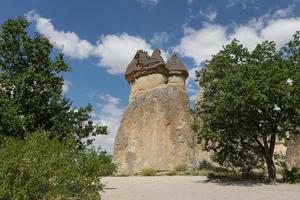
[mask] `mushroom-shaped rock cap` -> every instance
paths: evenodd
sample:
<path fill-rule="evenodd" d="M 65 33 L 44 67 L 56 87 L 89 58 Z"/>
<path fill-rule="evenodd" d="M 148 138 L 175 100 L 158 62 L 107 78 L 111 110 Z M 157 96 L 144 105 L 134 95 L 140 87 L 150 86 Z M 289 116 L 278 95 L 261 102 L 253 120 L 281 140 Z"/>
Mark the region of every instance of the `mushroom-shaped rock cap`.
<path fill-rule="evenodd" d="M 165 63 L 162 57 L 161 58 L 161 53 L 159 49 L 155 49 L 157 50 L 154 50 L 152 56 L 150 57 L 147 52 L 140 50 L 136 53 L 133 59 L 128 66 L 125 73 L 125 77 L 126 79 L 129 83 L 134 81 L 135 79 L 146 75 L 158 73 L 161 74 L 168 75 L 169 72 L 165 65 Z"/>
<path fill-rule="evenodd" d="M 173 54 L 167 62 L 166 66 L 169 71 L 169 75 L 180 75 L 185 77 L 186 79 L 188 76 L 188 72 L 186 68 L 182 62 L 178 59 L 176 54 Z"/>

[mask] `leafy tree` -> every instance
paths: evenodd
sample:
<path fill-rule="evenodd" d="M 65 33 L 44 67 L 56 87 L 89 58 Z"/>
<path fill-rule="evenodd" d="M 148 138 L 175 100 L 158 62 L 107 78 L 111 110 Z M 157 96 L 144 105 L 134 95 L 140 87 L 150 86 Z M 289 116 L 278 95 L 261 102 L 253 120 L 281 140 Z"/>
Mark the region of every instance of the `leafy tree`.
<path fill-rule="evenodd" d="M 102 153 L 99 154 L 92 150 L 87 151 L 79 150 L 75 150 L 69 146 L 65 145 L 54 139 L 49 139 L 47 132 L 42 131 L 34 133 L 22 140 L 11 137 L 6 138 L 0 148 L 0 199 L 5 200 L 30 199 L 32 200 L 45 199 L 100 199 L 100 193 L 102 190 L 102 185 L 100 182 L 100 176 L 111 174 L 114 169 L 106 155 Z"/>
<path fill-rule="evenodd" d="M 252 155 L 256 155 L 259 159 L 262 155 L 268 167 L 268 179 L 273 182 L 276 181 L 276 172 L 273 158 L 275 145 L 277 140 L 299 132 L 298 126 L 300 119 L 300 46 L 299 31 L 294 36 L 293 40 L 278 52 L 275 47 L 275 43 L 267 41 L 257 45 L 251 53 L 236 40 L 226 46 L 208 62 L 202 71 L 198 73 L 199 83 L 203 90 L 203 98 L 200 103 L 200 107 L 197 112 L 201 119 L 202 123 L 201 127 L 196 125 L 195 129 L 206 143 L 206 150 L 214 150 L 221 163 L 224 161 L 233 163 L 236 157 L 231 155 L 240 152 L 243 156 Z M 241 161 L 246 157 L 241 157 Z"/>
<path fill-rule="evenodd" d="M 8 20 L 2 26 L 0 32 L 0 133 L 0 137 L 11 136 L 19 138 L 24 138 L 29 134 L 40 129 L 50 131 L 51 133 L 50 137 L 59 139 L 62 142 L 75 145 L 79 148 L 84 148 L 83 138 L 91 138 L 90 136 L 107 133 L 106 127 L 94 125 L 90 118 L 90 114 L 92 109 L 91 105 L 77 109 L 72 109 L 72 102 L 62 95 L 63 78 L 59 74 L 70 70 L 69 66 L 65 63 L 62 54 L 55 55 L 52 51 L 53 47 L 46 38 L 40 35 L 30 35 L 26 31 L 29 25 L 28 21 L 23 17 L 14 20 Z M 89 145 L 93 140 L 89 139 L 86 141 Z"/>

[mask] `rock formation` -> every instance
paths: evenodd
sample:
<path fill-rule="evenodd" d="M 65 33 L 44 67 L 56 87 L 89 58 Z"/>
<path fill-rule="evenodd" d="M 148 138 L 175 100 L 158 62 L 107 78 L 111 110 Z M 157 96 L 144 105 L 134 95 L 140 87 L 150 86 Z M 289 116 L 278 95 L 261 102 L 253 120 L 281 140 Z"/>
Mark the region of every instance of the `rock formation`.
<path fill-rule="evenodd" d="M 287 160 L 289 164 L 293 167 L 295 167 L 300 168 L 300 135 L 294 135 L 288 142 L 287 150 L 286 154 L 287 156 Z"/>
<path fill-rule="evenodd" d="M 195 136 L 191 129 L 190 124 L 191 118 L 188 103 L 188 97 L 185 88 L 185 81 L 188 76 L 188 73 L 184 65 L 173 55 L 166 64 L 162 58 L 159 50 L 155 50 L 151 57 L 145 52 L 140 50 L 136 54 L 126 70 L 125 77 L 132 88 L 129 98 L 129 104 L 117 133 L 114 149 L 114 162 L 117 166 L 118 174 L 125 174 L 132 175 L 137 173 L 145 167 L 151 167 L 159 171 L 167 171 L 172 170 L 178 165 L 184 164 L 188 167 L 193 167 L 195 163 Z"/>

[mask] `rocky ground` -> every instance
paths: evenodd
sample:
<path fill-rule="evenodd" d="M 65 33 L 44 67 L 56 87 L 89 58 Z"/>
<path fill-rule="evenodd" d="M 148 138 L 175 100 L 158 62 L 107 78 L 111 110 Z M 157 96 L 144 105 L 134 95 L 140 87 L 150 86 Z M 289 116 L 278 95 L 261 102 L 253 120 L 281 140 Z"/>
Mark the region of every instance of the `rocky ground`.
<path fill-rule="evenodd" d="M 157 176 L 153 177 L 104 177 L 101 182 L 105 183 L 105 187 L 103 197 L 104 200 L 201 200 L 199 199 L 208 200 L 269 200 L 267 199 L 276 200 L 300 200 L 300 185 L 282 184 L 272 185 L 260 184 L 256 184 L 248 182 L 237 182 L 213 183 L 207 182 L 206 177 L 198 176 Z"/>

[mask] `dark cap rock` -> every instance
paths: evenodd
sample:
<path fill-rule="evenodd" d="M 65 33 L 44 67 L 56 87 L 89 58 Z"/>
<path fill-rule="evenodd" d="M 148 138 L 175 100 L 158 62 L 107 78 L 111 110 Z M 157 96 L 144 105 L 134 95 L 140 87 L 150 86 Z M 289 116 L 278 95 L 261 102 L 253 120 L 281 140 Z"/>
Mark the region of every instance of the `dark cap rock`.
<path fill-rule="evenodd" d="M 180 75 L 186 78 L 188 77 L 188 72 L 186 68 L 182 62 L 177 58 L 176 54 L 173 54 L 169 59 L 167 62 L 166 67 L 169 71 L 169 75 Z"/>
<path fill-rule="evenodd" d="M 158 73 L 161 74 L 168 75 L 169 71 L 166 67 L 166 65 L 162 57 L 161 56 L 161 51 L 157 48 L 150 57 L 147 52 L 140 50 L 136 53 L 133 59 L 128 66 L 125 73 L 125 77 L 126 79 L 129 83 L 134 81 L 135 79 L 146 75 Z"/>

